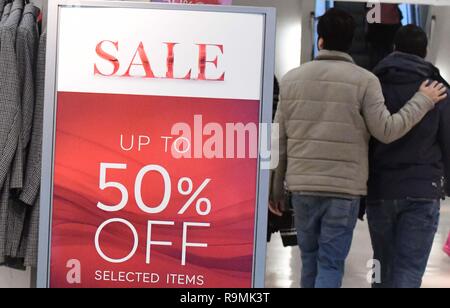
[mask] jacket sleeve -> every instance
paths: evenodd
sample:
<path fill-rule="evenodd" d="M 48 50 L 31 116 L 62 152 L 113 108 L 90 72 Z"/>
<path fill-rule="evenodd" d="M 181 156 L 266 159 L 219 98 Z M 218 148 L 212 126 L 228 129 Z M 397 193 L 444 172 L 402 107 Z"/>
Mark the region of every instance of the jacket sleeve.
<path fill-rule="evenodd" d="M 34 99 L 34 53 L 34 47 L 31 42 L 32 38 L 24 26 L 20 26 L 17 31 L 16 42 L 17 63 L 18 71 L 18 77 L 20 81 L 20 91 L 21 95 L 18 98 L 19 104 L 21 108 L 21 137 L 19 140 L 16 155 L 13 164 L 11 174 L 11 189 L 23 189 L 26 164 L 26 152 L 29 147 L 33 117 Z"/>
<path fill-rule="evenodd" d="M 445 187 L 444 187 L 446 195 L 450 197 L 450 99 L 448 99 L 442 107 L 440 114 L 439 140 L 442 151 L 444 168 L 445 170 Z"/>
<path fill-rule="evenodd" d="M 0 49 L 0 77 L 3 83 L 0 89 L 0 113 L 2 117 L 0 123 L 0 184 L 2 188 L 7 176 L 11 169 L 11 165 L 16 157 L 17 149 L 21 126 L 21 120 L 20 107 L 17 100 L 20 93 L 18 86 L 17 65 L 15 59 L 13 45 L 10 43 L 14 41 L 13 33 L 6 28 L 0 30 L 0 36 L 2 43 Z"/>
<path fill-rule="evenodd" d="M 35 204 L 39 194 L 40 189 L 41 175 L 42 148 L 43 128 L 43 112 L 44 106 L 45 74 L 46 34 L 43 34 L 40 40 L 39 47 L 39 51 L 37 55 L 36 76 L 36 100 L 34 110 L 32 129 L 31 134 L 31 139 L 29 147 L 29 152 L 26 167 L 24 181 L 24 187 L 21 195 L 20 200 L 31 206 Z"/>
<path fill-rule="evenodd" d="M 18 112 L 14 115 L 10 115 L 13 117 L 13 121 L 10 125 L 10 129 L 8 132 L 5 140 L 3 140 L 3 136 L 0 137 L 0 141 L 2 149 L 0 155 L 0 187 L 4 186 L 8 173 L 10 170 L 10 166 L 13 161 L 15 153 L 17 148 L 17 144 L 20 134 L 20 123 L 19 119 L 20 115 Z"/>
<path fill-rule="evenodd" d="M 274 166 L 272 166 L 270 196 L 270 200 L 276 202 L 284 200 L 284 185 L 287 167 L 287 144 L 286 121 L 285 114 L 283 108 L 285 104 L 281 96 L 277 110 L 274 122 L 274 126 L 272 130 L 272 157 L 276 158 L 271 160 L 278 163 Z"/>
<path fill-rule="evenodd" d="M 419 123 L 428 112 L 434 108 L 432 100 L 426 96 L 418 92 L 398 113 L 394 114 L 390 113 L 386 106 L 380 82 L 374 75 L 369 81 L 367 86 L 362 105 L 362 113 L 369 131 L 373 136 L 381 142 L 386 144 L 391 143 L 405 136 L 415 125 Z"/>

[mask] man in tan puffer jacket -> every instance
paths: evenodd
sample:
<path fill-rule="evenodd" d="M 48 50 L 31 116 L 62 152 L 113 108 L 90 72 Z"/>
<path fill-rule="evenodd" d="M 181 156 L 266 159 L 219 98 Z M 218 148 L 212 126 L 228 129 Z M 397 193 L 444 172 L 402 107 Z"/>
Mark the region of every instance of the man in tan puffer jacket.
<path fill-rule="evenodd" d="M 376 76 L 357 66 L 346 52 L 350 49 L 356 24 L 350 14 L 331 8 L 319 21 L 319 55 L 315 60 L 289 72 L 281 82 L 281 97 L 275 120 L 279 125 L 279 166 L 272 172 L 271 187 L 271 210 L 278 214 L 284 195 L 285 188 L 293 193 L 292 200 L 296 217 L 296 225 L 303 263 L 302 278 L 302 287 L 308 288 L 341 287 L 345 261 L 350 248 L 359 210 L 360 199 L 367 194 L 369 140 L 371 135 L 385 143 L 390 143 L 404 136 L 440 101 L 446 97 L 446 88 L 436 82 L 425 82 L 415 95 L 397 114 L 392 115 L 386 108 L 381 86 Z"/>

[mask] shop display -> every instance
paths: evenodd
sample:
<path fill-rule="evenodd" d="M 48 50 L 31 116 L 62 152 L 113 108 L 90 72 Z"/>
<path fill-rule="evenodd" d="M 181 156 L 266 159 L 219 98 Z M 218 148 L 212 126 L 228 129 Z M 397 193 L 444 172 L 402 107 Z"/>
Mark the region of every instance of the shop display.
<path fill-rule="evenodd" d="M 42 96 L 36 95 L 36 88 L 39 84 L 36 68 L 40 35 L 39 31 L 40 27 L 41 14 L 38 8 L 30 1 L 18 0 L 10 1 L 0 0 L 0 15 L 2 16 L 0 24 L 0 109 L 2 116 L 0 132 L 0 144 L 2 148 L 0 163 L 0 182 L 1 186 L 0 217 L 0 264 L 16 268 L 23 269 L 27 266 L 37 266 L 38 200 L 38 194 L 40 187 L 40 160 L 42 132 Z"/>
<path fill-rule="evenodd" d="M 142 5 L 134 7 L 123 7 L 117 4 L 101 7 L 59 5 L 57 29 L 49 14 L 48 32 L 58 33 L 59 40 L 49 40 L 49 46 L 58 51 L 57 56 L 54 115 L 55 126 L 45 134 L 44 157 L 51 165 L 53 176 L 42 196 L 43 230 L 48 222 L 49 234 L 41 234 L 41 247 L 48 247 L 48 255 L 41 257 L 39 282 L 42 286 L 59 287 L 248 287 L 263 285 L 254 268 L 264 264 L 264 256 L 257 256 L 258 243 L 265 245 L 264 238 L 258 239 L 255 233 L 265 234 L 266 221 L 259 222 L 258 215 L 267 214 L 267 201 L 261 203 L 258 198 L 263 195 L 260 186 L 268 182 L 268 170 L 260 170 L 259 126 L 265 113 L 269 122 L 272 94 L 265 99 L 261 90 L 267 71 L 269 84 L 273 83 L 273 71 L 263 65 L 266 50 L 274 43 L 266 38 L 266 29 L 275 25 L 266 19 L 267 11 L 253 12 L 191 7 Z"/>

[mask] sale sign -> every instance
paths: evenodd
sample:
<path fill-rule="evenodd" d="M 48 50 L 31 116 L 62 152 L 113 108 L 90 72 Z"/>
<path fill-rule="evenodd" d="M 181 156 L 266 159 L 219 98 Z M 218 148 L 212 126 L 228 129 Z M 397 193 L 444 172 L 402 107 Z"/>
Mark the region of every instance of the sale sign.
<path fill-rule="evenodd" d="M 254 274 L 258 203 L 260 118 L 262 110 L 262 84 L 265 24 L 264 15 L 187 10 L 84 7 L 60 7 L 59 12 L 55 121 L 49 261 L 49 287 L 140 287 L 157 288 L 252 287 Z"/>

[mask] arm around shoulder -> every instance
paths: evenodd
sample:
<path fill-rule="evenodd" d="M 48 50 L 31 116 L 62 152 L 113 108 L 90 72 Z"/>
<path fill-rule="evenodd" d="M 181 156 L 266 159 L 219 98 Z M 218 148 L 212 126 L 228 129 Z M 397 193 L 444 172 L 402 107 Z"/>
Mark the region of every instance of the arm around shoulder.
<path fill-rule="evenodd" d="M 402 109 L 397 114 L 392 114 L 386 107 L 381 85 L 378 79 L 374 76 L 369 79 L 362 104 L 362 112 L 370 133 L 381 142 L 386 143 L 391 143 L 405 136 L 413 127 L 419 123 L 428 112 L 434 108 L 434 103 L 432 99 L 418 91 L 412 99 L 408 101 Z"/>

